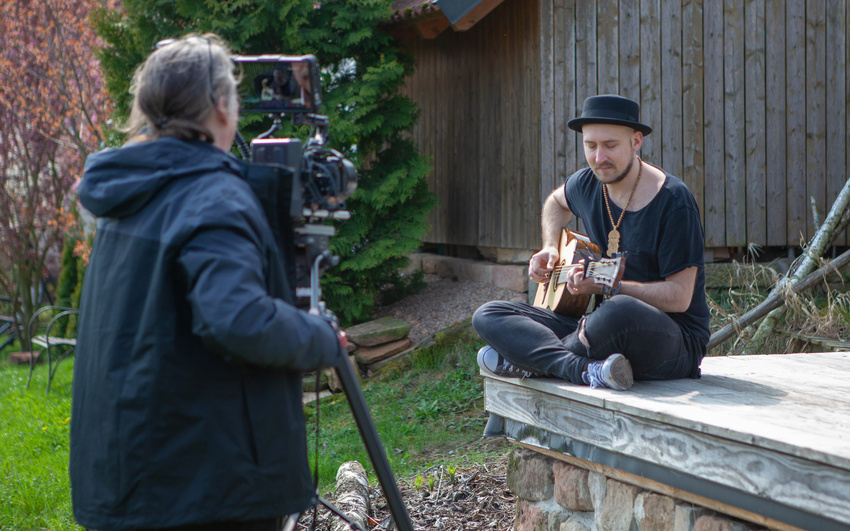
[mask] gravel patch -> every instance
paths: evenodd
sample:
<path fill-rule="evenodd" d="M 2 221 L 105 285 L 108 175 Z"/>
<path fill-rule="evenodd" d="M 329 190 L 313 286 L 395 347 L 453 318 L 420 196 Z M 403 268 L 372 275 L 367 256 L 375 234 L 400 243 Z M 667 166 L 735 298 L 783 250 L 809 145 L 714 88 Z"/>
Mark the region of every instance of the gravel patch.
<path fill-rule="evenodd" d="M 493 300 L 505 300 L 519 302 L 527 302 L 528 298 L 526 293 L 496 287 L 491 284 L 471 281 L 449 279 L 430 274 L 424 278 L 427 285 L 421 292 L 407 297 L 391 305 L 381 308 L 373 314 L 374 318 L 392 317 L 406 321 L 411 325 L 410 339 L 415 344 L 446 328 L 471 318 L 475 310 L 486 302 Z"/>

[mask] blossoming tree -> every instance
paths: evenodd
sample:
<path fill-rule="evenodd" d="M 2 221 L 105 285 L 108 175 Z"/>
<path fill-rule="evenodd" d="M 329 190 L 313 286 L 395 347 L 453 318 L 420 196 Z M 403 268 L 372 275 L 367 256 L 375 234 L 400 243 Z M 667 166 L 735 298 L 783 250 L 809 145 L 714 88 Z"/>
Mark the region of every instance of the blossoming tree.
<path fill-rule="evenodd" d="M 29 349 L 26 325 L 39 303 L 49 257 L 57 256 L 65 234 L 76 222 L 73 188 L 82 172 L 86 156 L 104 145 L 104 124 L 113 111 L 103 84 L 97 52 L 101 44 L 88 18 L 95 9 L 106 7 L 103 0 L 3 0 L 0 4 L 0 292 L 10 300 L 11 315 L 16 316 L 23 349 Z"/>

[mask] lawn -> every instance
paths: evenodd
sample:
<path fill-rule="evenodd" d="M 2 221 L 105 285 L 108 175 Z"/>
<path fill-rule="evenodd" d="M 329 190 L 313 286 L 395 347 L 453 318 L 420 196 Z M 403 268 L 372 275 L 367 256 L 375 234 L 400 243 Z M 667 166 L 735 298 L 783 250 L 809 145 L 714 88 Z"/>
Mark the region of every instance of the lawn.
<path fill-rule="evenodd" d="M 47 366 L 37 365 L 30 389 L 25 390 L 29 366 L 7 365 L 4 353 L 0 358 L 0 438 L 0 524 L 0 530 L 30 530 L 41 529 L 60 530 L 83 529 L 75 524 L 72 516 L 68 472 L 69 429 L 73 362 L 67 361 L 60 365 L 49 396 L 45 396 Z"/>
<path fill-rule="evenodd" d="M 480 436 L 484 423 L 482 385 L 475 360 L 476 343 L 462 343 L 436 347 L 419 353 L 393 369 L 362 383 L 363 392 L 398 482 L 413 484 L 420 473 L 433 465 L 464 466 L 507 452 L 504 445 L 481 443 Z M 29 367 L 9 365 L 5 362 L 7 353 L 0 353 L 0 511 L 0 530 L 79 530 L 72 517 L 68 472 L 69 430 L 73 359 L 61 363 L 49 395 L 45 396 L 47 366 L 38 365 L 29 391 L 25 389 Z M 357 460 L 367 466 L 373 485 L 377 482 L 349 407 L 342 395 L 334 395 L 319 404 L 319 463 L 320 491 L 325 494 L 332 490 L 337 469 L 344 461 Z M 308 421 L 308 445 L 313 455 L 316 442 L 316 406 L 305 407 Z"/>

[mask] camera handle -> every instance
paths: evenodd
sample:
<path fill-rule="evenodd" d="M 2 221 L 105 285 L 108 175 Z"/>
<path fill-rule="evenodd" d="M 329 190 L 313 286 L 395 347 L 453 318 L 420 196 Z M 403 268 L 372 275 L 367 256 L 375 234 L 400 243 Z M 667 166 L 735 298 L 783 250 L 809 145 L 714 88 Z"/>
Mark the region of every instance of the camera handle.
<path fill-rule="evenodd" d="M 388 460 L 358 381 L 349 361 L 347 352 L 341 346 L 334 368 L 337 374 L 384 494 L 398 531 L 413 531 L 413 526 L 397 485 Z M 333 266 L 340 260 L 326 249 L 315 258 L 311 271 L 311 312 L 321 315 L 335 324 L 337 319 L 327 309 L 324 302 L 320 301 L 321 291 L 319 280 L 323 260 Z M 319 497 L 321 503 L 339 516 L 343 516 L 339 511 L 326 501 Z M 356 529 L 350 521 L 352 529 Z"/>

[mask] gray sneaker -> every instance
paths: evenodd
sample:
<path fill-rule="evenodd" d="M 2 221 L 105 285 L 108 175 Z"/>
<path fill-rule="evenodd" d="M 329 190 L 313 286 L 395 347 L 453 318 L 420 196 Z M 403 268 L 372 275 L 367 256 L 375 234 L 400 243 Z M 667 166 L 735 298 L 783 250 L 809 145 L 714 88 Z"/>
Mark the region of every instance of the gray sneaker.
<path fill-rule="evenodd" d="M 495 376 L 504 377 L 524 378 L 541 377 L 545 375 L 521 369 L 514 366 L 508 362 L 490 346 L 484 346 L 478 351 L 477 360 L 478 365 L 482 370 Z"/>
<path fill-rule="evenodd" d="M 603 361 L 592 361 L 588 363 L 586 371 L 582 375 L 583 380 L 592 388 L 604 388 L 624 391 L 629 389 L 633 384 L 633 372 L 629 361 L 622 354 L 616 353 L 611 355 Z"/>

